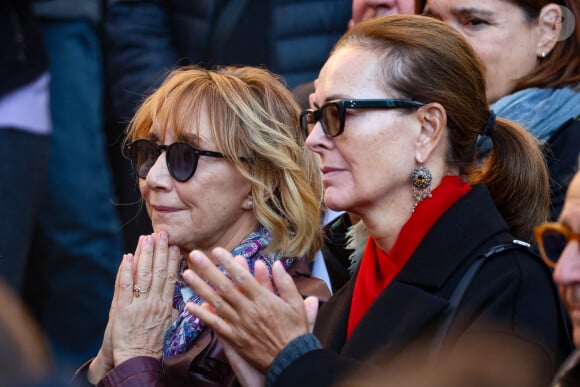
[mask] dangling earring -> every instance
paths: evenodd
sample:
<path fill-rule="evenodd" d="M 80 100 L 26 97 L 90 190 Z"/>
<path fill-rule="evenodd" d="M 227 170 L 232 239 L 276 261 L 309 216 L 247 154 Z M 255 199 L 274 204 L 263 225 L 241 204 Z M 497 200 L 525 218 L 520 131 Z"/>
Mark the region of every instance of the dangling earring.
<path fill-rule="evenodd" d="M 411 180 L 413 187 L 413 195 L 414 203 L 412 209 L 413 213 L 420 202 L 426 198 L 431 197 L 431 191 L 430 187 L 432 179 L 431 173 L 429 169 L 421 165 L 421 166 L 415 168 L 411 175 Z"/>

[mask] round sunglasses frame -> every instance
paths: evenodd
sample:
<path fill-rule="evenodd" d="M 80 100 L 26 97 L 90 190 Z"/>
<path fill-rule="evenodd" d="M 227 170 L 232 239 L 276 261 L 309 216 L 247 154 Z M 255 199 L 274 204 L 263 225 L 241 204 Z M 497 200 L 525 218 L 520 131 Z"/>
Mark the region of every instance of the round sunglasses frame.
<path fill-rule="evenodd" d="M 151 168 L 164 150 L 165 150 L 167 167 L 170 174 L 176 181 L 184 182 L 190 179 L 194 174 L 197 168 L 198 163 L 200 156 L 207 156 L 217 158 L 225 158 L 226 156 L 220 152 L 198 149 L 186 142 L 176 142 L 166 145 L 161 145 L 146 139 L 138 139 L 126 145 L 123 151 L 123 156 L 129 160 L 136 175 L 141 179 L 145 179 Z M 191 172 L 187 172 L 183 178 L 176 170 L 175 162 L 170 157 L 179 147 L 184 147 L 193 154 L 191 158 L 193 165 L 191 168 Z M 153 156 L 153 162 L 149 168 L 143 174 L 142 169 L 139 165 L 139 158 L 135 152 L 138 148 L 144 146 L 149 147 Z"/>
<path fill-rule="evenodd" d="M 534 234 L 541 257 L 548 266 L 552 268 L 556 267 L 559 256 L 554 260 L 549 257 L 544 244 L 544 234 L 547 232 L 553 232 L 559 234 L 566 242 L 560 254 L 562 253 L 568 243 L 573 240 L 580 242 L 580 233 L 573 232 L 569 227 L 557 222 L 546 222 L 534 228 Z"/>

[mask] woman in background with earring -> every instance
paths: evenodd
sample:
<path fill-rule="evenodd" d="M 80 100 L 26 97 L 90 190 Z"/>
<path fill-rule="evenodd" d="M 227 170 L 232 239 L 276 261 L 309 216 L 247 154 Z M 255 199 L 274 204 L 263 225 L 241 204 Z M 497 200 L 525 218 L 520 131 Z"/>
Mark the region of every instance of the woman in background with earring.
<path fill-rule="evenodd" d="M 279 263 L 273 266 L 273 283 L 256 281 L 225 249 L 215 249 L 213 255 L 237 283 L 237 289 L 199 250 L 189 255 L 190 269 L 182 276 L 208 304 L 208 308 L 189 303 L 187 308 L 208 324 L 231 348 L 230 356 L 244 357 L 248 364 L 236 362 L 239 379 L 251 386 L 265 378 L 267 386 L 331 386 L 353 370 L 371 366 L 391 369 L 396 378 L 398 365 L 407 360 L 423 365 L 444 347 L 453 351 L 471 347 L 469 343 L 496 340 L 503 345 L 523 346 L 530 356 L 529 371 L 538 387 L 548 385 L 556 369 L 572 348 L 559 309 L 558 296 L 546 265 L 523 245 L 532 240 L 532 227 L 547 218 L 549 193 L 547 169 L 537 139 L 516 124 L 496 116 L 488 107 L 481 65 L 469 44 L 453 28 L 435 19 L 412 15 L 396 15 L 359 23 L 340 39 L 320 73 L 313 98 L 313 109 L 302 112 L 302 125 L 309 135 L 305 144 L 320 157 L 325 204 L 332 209 L 347 211 L 360 217 L 370 236 L 355 275 L 316 313 L 317 303 L 308 298 L 304 303 Z M 494 144 L 489 159 L 477 160 L 477 136 L 488 136 Z M 264 270 L 263 265 L 255 265 L 256 274 Z M 415 350 L 417 345 L 425 346 L 419 355 Z M 208 287 L 206 279 L 221 292 Z M 455 294 L 464 294 L 457 304 Z M 313 335 L 308 324 L 315 323 Z"/>
<path fill-rule="evenodd" d="M 580 150 L 580 1 L 576 0 L 417 0 L 417 12 L 440 19 L 456 28 L 471 44 L 485 68 L 487 95 L 488 102 L 497 115 L 517 122 L 541 141 L 549 170 L 551 195 L 550 220 L 556 221 L 564 203 L 566 190 L 576 170 L 576 160 Z M 481 145 L 481 152 L 487 152 L 491 144 L 484 141 Z"/>
<path fill-rule="evenodd" d="M 305 149 L 299 122 L 299 107 L 291 94 L 277 77 L 265 70 L 251 67 L 225 67 L 212 70 L 185 67 L 172 72 L 163 83 L 139 108 L 129 126 L 125 156 L 131 160 L 155 234 L 141 237 L 135 253 L 125 255 L 119 270 L 108 323 L 102 345 L 96 357 L 77 372 L 77 379 L 100 385 L 178 386 L 189 385 L 217 386 L 228 385 L 234 376 L 222 352 L 217 351 L 208 328 L 184 308 L 187 302 L 202 302 L 199 296 L 181 280 L 181 273 L 189 266 L 184 258 L 195 248 L 208 253 L 217 246 L 222 246 L 235 255 L 243 256 L 251 271 L 257 262 L 270 269 L 276 261 L 292 271 L 299 264 L 309 262 L 321 245 L 321 181 L 316 157 Z M 299 270 L 302 275 L 307 274 L 303 267 Z"/>

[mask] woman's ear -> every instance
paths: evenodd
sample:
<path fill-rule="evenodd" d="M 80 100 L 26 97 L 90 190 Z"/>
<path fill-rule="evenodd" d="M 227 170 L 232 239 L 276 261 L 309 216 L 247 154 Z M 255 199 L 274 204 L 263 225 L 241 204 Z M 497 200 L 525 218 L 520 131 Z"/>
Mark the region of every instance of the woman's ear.
<path fill-rule="evenodd" d="M 440 103 L 430 103 L 419 108 L 417 112 L 421 127 L 415 143 L 416 149 L 416 154 L 423 160 L 420 162 L 426 161 L 434 150 L 440 143 L 447 124 L 447 117 L 445 108 Z"/>
<path fill-rule="evenodd" d="M 537 57 L 541 59 L 546 57 L 552 50 L 558 41 L 561 33 L 563 16 L 561 7 L 553 2 L 543 7 L 540 12 L 538 19 L 539 36 L 536 50 Z"/>

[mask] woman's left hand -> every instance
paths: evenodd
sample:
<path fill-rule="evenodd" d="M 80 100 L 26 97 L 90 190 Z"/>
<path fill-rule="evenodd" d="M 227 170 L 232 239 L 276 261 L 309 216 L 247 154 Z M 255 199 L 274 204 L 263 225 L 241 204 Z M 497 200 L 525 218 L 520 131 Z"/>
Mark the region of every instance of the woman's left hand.
<path fill-rule="evenodd" d="M 167 330 L 173 319 L 173 297 L 177 275 L 180 253 L 177 247 L 168 245 L 168 235 L 164 232 L 160 233 L 149 235 L 142 238 L 134 256 L 130 255 L 125 256 L 119 275 L 119 279 L 116 309 L 111 322 L 113 352 L 115 367 L 130 358 L 138 356 L 149 356 L 161 359 L 164 337 Z"/>
<path fill-rule="evenodd" d="M 280 261 L 275 262 L 272 269 L 273 286 L 264 280 L 265 265 L 257 261 L 254 270 L 256 278 L 252 276 L 245 265 L 238 264 L 226 249 L 217 248 L 212 251 L 216 261 L 223 266 L 235 283 L 223 274 L 209 258 L 199 251 L 193 251 L 188 258 L 193 270 L 186 270 L 182 278 L 208 303 L 201 306 L 191 303 L 186 304 L 187 309 L 217 333 L 221 340 L 231 345 L 233 349 L 261 372 L 264 373 L 280 351 L 292 340 L 308 332 L 317 312 L 309 307 L 309 314 L 306 307 L 313 304 L 316 299 L 303 300 L 292 279 L 286 272 Z M 280 296 L 272 292 L 275 286 Z M 205 282 L 206 279 L 212 284 L 215 290 Z"/>

